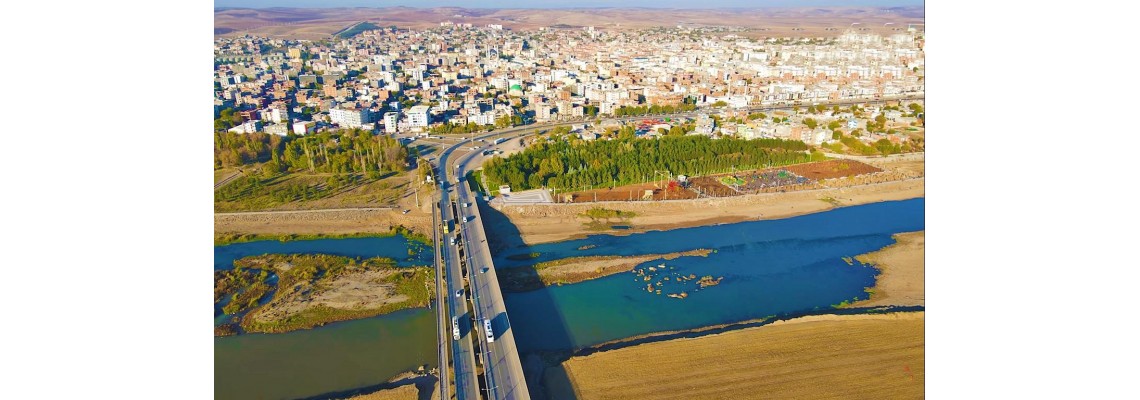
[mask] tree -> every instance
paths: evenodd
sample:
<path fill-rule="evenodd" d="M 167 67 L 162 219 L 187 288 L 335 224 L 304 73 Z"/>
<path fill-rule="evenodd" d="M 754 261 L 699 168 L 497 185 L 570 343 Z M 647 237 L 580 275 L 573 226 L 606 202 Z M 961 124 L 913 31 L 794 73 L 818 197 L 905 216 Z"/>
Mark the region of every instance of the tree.
<path fill-rule="evenodd" d="M 818 123 L 817 121 L 811 118 L 805 118 L 803 121 L 806 126 L 810 129 L 814 129 L 817 127 Z"/>

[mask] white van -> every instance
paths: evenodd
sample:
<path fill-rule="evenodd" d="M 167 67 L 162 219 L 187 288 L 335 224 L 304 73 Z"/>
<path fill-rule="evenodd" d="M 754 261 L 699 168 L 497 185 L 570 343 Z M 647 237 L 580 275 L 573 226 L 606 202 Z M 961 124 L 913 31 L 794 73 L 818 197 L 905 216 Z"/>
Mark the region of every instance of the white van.
<path fill-rule="evenodd" d="M 491 326 L 491 324 L 490 320 L 486 319 L 484 319 L 484 327 L 486 335 L 486 339 L 488 343 L 492 343 L 494 342 L 494 338 Z"/>
<path fill-rule="evenodd" d="M 460 331 L 458 323 L 458 317 L 453 317 L 452 320 L 452 327 L 453 339 L 455 340 L 459 340 L 460 338 Z"/>

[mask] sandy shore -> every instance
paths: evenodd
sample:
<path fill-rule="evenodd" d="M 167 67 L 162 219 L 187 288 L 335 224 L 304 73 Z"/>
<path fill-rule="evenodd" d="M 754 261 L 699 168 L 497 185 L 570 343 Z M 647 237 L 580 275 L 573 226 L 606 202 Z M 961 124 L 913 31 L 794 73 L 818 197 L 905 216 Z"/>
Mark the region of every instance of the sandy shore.
<path fill-rule="evenodd" d="M 924 159 L 908 159 L 877 161 L 870 159 L 867 163 L 886 170 L 886 174 L 849 180 L 838 179 L 827 182 L 830 188 L 782 193 L 771 193 L 721 198 L 655 202 L 609 202 L 574 204 L 528 205 L 505 206 L 497 211 L 506 218 L 489 218 L 484 222 L 489 232 L 519 231 L 522 244 L 529 245 L 580 238 L 593 234 L 606 234 L 621 235 L 652 230 L 664 230 L 766 219 L 778 219 L 830 210 L 837 207 L 916 198 L 925 196 Z M 615 230 L 598 230 L 588 227 L 589 219 L 581 216 L 587 210 L 599 207 L 609 209 L 634 212 L 637 216 L 623 221 L 620 225 L 629 225 L 631 229 Z M 903 179 L 876 183 L 849 185 L 862 182 L 871 182 L 896 177 Z M 518 245 L 520 243 L 504 243 L 497 247 Z"/>
<path fill-rule="evenodd" d="M 924 312 L 884 314 L 836 316 L 830 315 L 807 317 L 692 339 L 682 339 L 640 345 L 573 358 L 546 372 L 543 384 L 551 398 L 610 399 L 753 398 L 761 392 L 765 398 L 922 398 L 924 394 Z"/>
<path fill-rule="evenodd" d="M 876 278 L 875 290 L 870 299 L 852 304 L 853 307 L 864 307 L 893 305 L 900 306 L 925 306 L 924 277 L 925 231 L 917 231 L 893 235 L 897 242 L 878 251 L 855 257 L 861 262 L 873 264 L 882 272 Z"/>
<path fill-rule="evenodd" d="M 403 386 L 391 389 L 386 389 L 367 394 L 350 397 L 349 400 L 418 400 L 419 393 L 414 384 L 409 383 Z"/>

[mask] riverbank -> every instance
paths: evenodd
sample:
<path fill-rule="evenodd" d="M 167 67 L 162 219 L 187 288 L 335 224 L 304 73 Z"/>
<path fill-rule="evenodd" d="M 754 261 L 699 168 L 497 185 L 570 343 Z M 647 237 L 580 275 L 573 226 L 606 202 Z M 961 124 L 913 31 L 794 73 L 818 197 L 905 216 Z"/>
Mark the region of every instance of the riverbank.
<path fill-rule="evenodd" d="M 576 239 L 596 234 L 624 235 L 652 230 L 664 230 L 767 219 L 778 219 L 819 212 L 841 207 L 887 201 L 911 199 L 925 196 L 924 160 L 903 160 L 865 161 L 871 165 L 883 169 L 893 176 L 912 178 L 864 184 L 856 179 L 836 179 L 823 181 L 829 187 L 821 189 L 715 198 L 657 202 L 607 202 L 572 204 L 514 205 L 500 207 L 499 211 L 506 217 L 493 222 L 485 220 L 487 231 L 518 230 L 523 244 L 530 245 Z M 600 227 L 583 215 L 591 209 L 602 208 L 619 212 L 633 212 L 633 216 L 622 220 L 620 229 Z"/>
<path fill-rule="evenodd" d="M 235 269 L 215 272 L 215 304 L 224 304 L 223 311 L 234 319 L 228 326 L 214 329 L 217 336 L 236 333 L 235 322 L 244 332 L 279 333 L 311 328 L 333 322 L 370 317 L 413 307 L 426 307 L 434 294 L 434 276 L 428 267 L 396 267 L 395 260 L 379 257 L 362 260 L 353 258 L 321 254 L 269 254 L 242 258 L 234 262 Z"/>
<path fill-rule="evenodd" d="M 925 306 L 924 277 L 925 231 L 893 234 L 896 243 L 877 251 L 857 256 L 856 261 L 874 265 L 880 272 L 876 279 L 870 299 L 854 303 L 851 307 L 902 306 Z"/>
<path fill-rule="evenodd" d="M 502 290 L 509 292 L 519 292 L 535 290 L 550 286 L 577 283 L 629 271 L 640 264 L 658 259 L 673 260 L 682 257 L 690 257 L 695 256 L 706 257 L 714 251 L 705 248 L 687 251 L 664 254 L 652 254 L 637 256 L 598 256 L 572 257 L 548 261 L 529 266 L 499 269 L 497 272 Z"/>
<path fill-rule="evenodd" d="M 861 398 L 922 398 L 924 391 L 924 312 L 907 313 L 811 316 L 701 337 L 644 344 L 572 358 L 545 372 L 544 385 L 551 399 L 576 398 L 603 399 L 647 398 L 653 399 L 749 397 L 756 393 L 765 393 L 767 397 L 786 398 L 856 397 Z M 660 376 L 666 379 L 645 380 L 645 376 Z"/>
<path fill-rule="evenodd" d="M 429 199 L 422 199 L 420 208 L 411 207 L 406 215 L 398 208 L 348 209 L 239 213 L 214 213 L 215 244 L 237 241 L 251 240 L 248 238 L 304 238 L 385 235 L 400 227 L 407 229 L 416 234 L 430 237 L 433 226 Z"/>

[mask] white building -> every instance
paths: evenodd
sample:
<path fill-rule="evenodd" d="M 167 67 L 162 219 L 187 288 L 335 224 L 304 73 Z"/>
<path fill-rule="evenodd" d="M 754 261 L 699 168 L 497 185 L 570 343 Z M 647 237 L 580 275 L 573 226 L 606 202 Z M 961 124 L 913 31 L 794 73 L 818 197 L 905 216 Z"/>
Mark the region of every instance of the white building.
<path fill-rule="evenodd" d="M 367 123 L 374 122 L 372 119 L 372 114 L 369 110 L 343 109 L 338 107 L 330 109 L 329 113 L 330 121 L 342 127 L 351 128 L 358 128 Z"/>
<path fill-rule="evenodd" d="M 299 135 L 303 135 L 315 132 L 316 123 L 309 121 L 295 121 L 292 127 L 295 134 Z"/>
<path fill-rule="evenodd" d="M 398 132 L 398 126 L 399 112 L 389 112 L 384 114 L 385 133 L 394 133 Z"/>
<path fill-rule="evenodd" d="M 431 123 L 430 118 L 430 106 L 419 105 L 411 108 L 407 113 L 409 125 L 413 127 L 426 127 Z"/>

